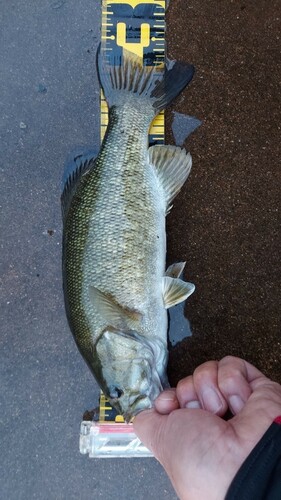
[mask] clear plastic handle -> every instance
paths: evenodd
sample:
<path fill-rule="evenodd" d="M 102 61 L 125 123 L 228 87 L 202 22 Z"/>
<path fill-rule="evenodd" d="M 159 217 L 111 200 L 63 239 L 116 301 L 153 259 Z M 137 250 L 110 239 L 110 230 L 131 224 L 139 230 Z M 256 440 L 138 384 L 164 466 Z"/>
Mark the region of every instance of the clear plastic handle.
<path fill-rule="evenodd" d="M 80 453 L 85 454 L 89 454 L 89 458 L 106 458 L 153 457 L 152 453 L 144 446 L 134 432 L 132 424 L 120 423 L 103 423 L 84 421 L 81 423 L 80 434 L 80 440 L 79 445 Z"/>

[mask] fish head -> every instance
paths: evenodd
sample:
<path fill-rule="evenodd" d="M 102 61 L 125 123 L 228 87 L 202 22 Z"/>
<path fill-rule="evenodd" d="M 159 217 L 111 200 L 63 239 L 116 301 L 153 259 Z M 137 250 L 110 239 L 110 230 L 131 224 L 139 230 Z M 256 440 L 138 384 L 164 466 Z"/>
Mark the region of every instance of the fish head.
<path fill-rule="evenodd" d="M 126 332 L 111 329 L 104 332 L 97 343 L 96 348 L 96 352 L 99 362 L 99 372 L 98 381 L 103 391 L 112 405 L 125 419 L 128 423 L 138 413 L 143 410 L 151 408 L 155 399 L 163 389 L 162 382 L 157 370 L 155 351 L 152 346 L 134 331 Z"/>

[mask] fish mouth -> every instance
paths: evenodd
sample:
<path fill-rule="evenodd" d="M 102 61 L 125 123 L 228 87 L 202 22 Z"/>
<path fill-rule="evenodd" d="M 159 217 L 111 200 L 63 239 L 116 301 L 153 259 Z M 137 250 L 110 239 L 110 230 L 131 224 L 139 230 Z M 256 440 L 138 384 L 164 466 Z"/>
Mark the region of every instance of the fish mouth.
<path fill-rule="evenodd" d="M 120 398 L 109 398 L 111 405 L 115 408 L 119 415 L 122 415 L 126 423 L 130 423 L 136 415 L 142 411 L 147 410 L 153 408 L 155 400 L 162 391 L 163 389 L 159 376 L 155 374 L 152 381 L 151 381 L 149 389 L 142 393 L 138 392 L 125 391 Z"/>
<path fill-rule="evenodd" d="M 134 403 L 130 405 L 126 412 L 123 413 L 123 416 L 126 423 L 131 423 L 136 415 L 142 411 L 150 409 L 153 407 L 153 403 L 149 397 L 147 396 L 140 396 L 135 399 Z"/>
<path fill-rule="evenodd" d="M 106 330 L 99 340 L 96 347 L 98 356 L 102 367 L 99 379 L 103 381 L 102 387 L 103 391 L 113 407 L 125 418 L 126 422 L 130 422 L 135 415 L 144 410 L 152 408 L 154 401 L 163 389 L 163 385 L 166 385 L 164 378 L 166 366 L 166 349 L 162 342 L 150 341 L 145 339 L 135 331 L 128 332 Z"/>
<path fill-rule="evenodd" d="M 135 416 L 142 411 L 150 409 L 154 407 L 154 402 L 158 395 L 162 392 L 163 388 L 160 378 L 157 372 L 155 372 L 153 378 L 150 382 L 149 389 L 144 392 L 140 393 L 133 393 L 129 391 L 124 393 L 118 400 L 111 400 L 112 404 L 118 412 L 122 415 L 126 422 L 126 423 L 130 423 Z"/>
<path fill-rule="evenodd" d="M 121 414 L 126 422 L 126 423 L 130 423 L 136 415 L 142 411 L 152 408 L 154 406 L 153 402 L 153 398 L 148 395 L 144 395 L 130 396 L 124 396 L 119 399 L 110 399 L 110 402 L 120 416 Z"/>

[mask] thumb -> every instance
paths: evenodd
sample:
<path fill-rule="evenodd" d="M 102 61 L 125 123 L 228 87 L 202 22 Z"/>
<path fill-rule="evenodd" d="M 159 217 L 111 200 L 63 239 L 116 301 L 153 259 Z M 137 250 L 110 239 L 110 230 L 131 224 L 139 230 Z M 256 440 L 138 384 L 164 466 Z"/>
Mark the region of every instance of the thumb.
<path fill-rule="evenodd" d="M 159 447 L 161 444 L 160 436 L 162 435 L 163 428 L 166 422 L 167 416 L 165 415 L 160 415 L 154 408 L 149 410 L 143 411 L 136 416 L 133 422 L 134 429 L 136 434 L 144 445 L 150 450 L 157 459 L 159 459 L 160 452 Z"/>

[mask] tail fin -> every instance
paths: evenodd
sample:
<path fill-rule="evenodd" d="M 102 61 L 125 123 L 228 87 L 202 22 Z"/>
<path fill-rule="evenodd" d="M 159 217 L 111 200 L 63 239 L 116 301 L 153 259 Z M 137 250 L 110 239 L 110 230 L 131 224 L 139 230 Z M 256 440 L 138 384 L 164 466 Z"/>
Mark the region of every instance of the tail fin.
<path fill-rule="evenodd" d="M 167 106 L 188 84 L 192 79 L 195 70 L 193 66 L 187 63 L 182 63 L 175 61 L 168 61 L 163 70 L 156 66 L 143 66 L 143 60 L 128 51 L 123 50 L 123 57 L 117 56 L 111 53 L 105 55 L 105 51 L 100 46 L 98 52 L 97 61 L 100 83 L 104 91 L 105 96 L 109 106 L 116 106 L 124 104 L 130 97 L 135 97 L 139 100 L 149 102 L 157 114 Z"/>

